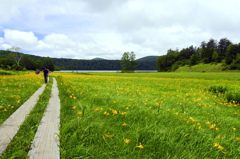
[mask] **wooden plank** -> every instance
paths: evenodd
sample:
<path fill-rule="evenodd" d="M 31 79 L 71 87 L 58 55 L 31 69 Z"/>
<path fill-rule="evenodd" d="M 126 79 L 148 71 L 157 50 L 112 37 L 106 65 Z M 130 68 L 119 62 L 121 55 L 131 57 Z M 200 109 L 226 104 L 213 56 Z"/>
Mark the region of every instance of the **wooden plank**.
<path fill-rule="evenodd" d="M 60 120 L 60 100 L 58 95 L 58 91 L 56 79 L 54 77 L 53 79 L 53 84 L 51 96 L 46 110 L 37 131 L 31 147 L 32 148 L 29 152 L 30 159 L 56 159 L 60 158 L 60 154 L 58 144 L 59 146 L 59 137 L 58 139 Z"/>
<path fill-rule="evenodd" d="M 44 90 L 46 85 L 44 83 L 27 101 L 10 116 L 0 127 L 0 155 L 1 155 L 13 138 L 18 131 L 21 125 L 27 116 L 36 104 L 40 96 Z"/>

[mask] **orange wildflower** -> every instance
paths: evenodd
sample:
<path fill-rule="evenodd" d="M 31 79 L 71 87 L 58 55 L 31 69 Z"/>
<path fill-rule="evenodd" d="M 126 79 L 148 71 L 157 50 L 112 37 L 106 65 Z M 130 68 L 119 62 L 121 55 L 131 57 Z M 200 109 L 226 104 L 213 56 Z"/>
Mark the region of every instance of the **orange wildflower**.
<path fill-rule="evenodd" d="M 123 124 L 121 125 L 123 126 L 127 126 L 127 124 L 125 123 Z"/>
<path fill-rule="evenodd" d="M 115 110 L 112 111 L 113 115 L 117 115 L 119 113 Z"/>

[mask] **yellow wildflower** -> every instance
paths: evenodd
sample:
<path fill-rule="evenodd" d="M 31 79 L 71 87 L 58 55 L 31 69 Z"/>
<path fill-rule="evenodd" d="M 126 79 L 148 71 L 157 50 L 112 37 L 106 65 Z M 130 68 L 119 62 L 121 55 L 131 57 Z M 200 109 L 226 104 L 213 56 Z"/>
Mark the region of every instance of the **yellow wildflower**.
<path fill-rule="evenodd" d="M 6 109 L 2 110 L 6 112 L 8 110 Z"/>
<path fill-rule="evenodd" d="M 218 147 L 220 145 L 218 143 L 214 143 L 214 147 Z"/>
<path fill-rule="evenodd" d="M 227 152 L 222 151 L 221 153 L 225 154 L 226 156 L 227 154 Z"/>
<path fill-rule="evenodd" d="M 130 144 L 130 140 L 126 138 L 125 140 L 124 138 L 124 142 L 128 144 L 129 142 Z"/>
<path fill-rule="evenodd" d="M 188 118 L 193 122 L 197 121 L 193 119 L 193 117 Z"/>
<path fill-rule="evenodd" d="M 105 115 L 109 115 L 109 113 L 108 112 L 104 112 Z"/>
<path fill-rule="evenodd" d="M 117 115 L 119 113 L 115 110 L 112 111 L 113 115 Z"/>
<path fill-rule="evenodd" d="M 216 147 L 221 150 L 225 149 L 224 148 L 224 147 L 217 143 L 214 143 L 214 147 Z"/>
<path fill-rule="evenodd" d="M 126 112 L 121 112 L 123 113 L 119 113 L 122 115 L 126 115 Z"/>
<path fill-rule="evenodd" d="M 140 145 L 135 147 L 142 149 L 144 148 L 142 144 L 141 143 Z"/>
<path fill-rule="evenodd" d="M 223 148 L 220 144 L 218 147 L 218 149 L 223 150 L 224 148 L 224 146 Z"/>
<path fill-rule="evenodd" d="M 240 139 L 240 138 L 236 138 L 236 141 L 239 141 Z"/>
<path fill-rule="evenodd" d="M 234 132 L 236 129 L 237 128 L 233 128 Z"/>
<path fill-rule="evenodd" d="M 71 109 L 75 110 L 77 107 L 75 106 L 74 105 Z"/>
<path fill-rule="evenodd" d="M 211 129 L 215 129 L 216 128 L 216 124 L 213 124 L 208 127 Z"/>
<path fill-rule="evenodd" d="M 84 114 L 82 112 L 78 112 L 78 115 Z"/>
<path fill-rule="evenodd" d="M 217 139 L 222 139 L 222 137 L 220 136 L 218 136 Z"/>
<path fill-rule="evenodd" d="M 4 108 L 2 107 L 4 106 L 0 106 L 0 109 Z"/>
<path fill-rule="evenodd" d="M 123 126 L 127 126 L 127 124 L 125 123 L 123 124 L 121 125 Z"/>

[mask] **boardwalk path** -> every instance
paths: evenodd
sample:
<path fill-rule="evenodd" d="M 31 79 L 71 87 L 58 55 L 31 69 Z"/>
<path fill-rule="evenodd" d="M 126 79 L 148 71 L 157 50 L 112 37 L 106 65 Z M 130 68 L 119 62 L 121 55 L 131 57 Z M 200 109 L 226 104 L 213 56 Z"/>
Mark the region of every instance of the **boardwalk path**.
<path fill-rule="evenodd" d="M 31 159 L 56 159 L 60 158 L 60 154 L 58 144 L 59 146 L 59 139 L 58 139 L 60 119 L 60 100 L 58 96 L 58 92 L 57 83 L 54 77 L 53 79 L 53 84 L 52 88 L 51 97 L 49 101 L 48 106 L 45 112 L 40 125 L 35 136 L 33 143 L 31 147 L 31 151 L 29 151 L 29 155 Z M 0 156 L 17 132 L 20 126 L 26 117 L 30 112 L 37 102 L 39 97 L 42 93 L 46 85 L 45 84 L 39 88 L 30 99 L 25 102 L 20 108 L 0 126 Z"/>
<path fill-rule="evenodd" d="M 59 132 L 60 116 L 60 100 L 58 96 L 58 92 L 57 83 L 54 77 L 53 80 L 53 84 L 51 97 L 47 108 L 42 119 L 40 126 L 39 126 L 32 145 L 31 148 L 33 148 L 29 151 L 30 159 L 56 159 L 60 158 L 60 154 L 58 144 L 59 146 L 59 140 L 58 136 Z"/>
<path fill-rule="evenodd" d="M 37 102 L 40 96 L 44 90 L 46 85 L 42 85 L 26 102 L 9 117 L 0 127 L 0 155 L 1 155 L 15 135 L 18 131 L 25 118 L 30 112 Z"/>

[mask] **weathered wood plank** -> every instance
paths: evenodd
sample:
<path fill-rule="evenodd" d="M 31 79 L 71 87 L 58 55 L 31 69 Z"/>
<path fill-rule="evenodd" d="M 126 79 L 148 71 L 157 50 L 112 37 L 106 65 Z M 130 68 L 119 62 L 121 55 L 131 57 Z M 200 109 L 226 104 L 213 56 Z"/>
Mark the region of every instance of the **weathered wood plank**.
<path fill-rule="evenodd" d="M 0 155 L 1 155 L 13 138 L 18 131 L 21 125 L 27 116 L 36 104 L 40 96 L 44 90 L 46 85 L 44 83 L 27 101 L 10 116 L 0 127 Z"/>
<path fill-rule="evenodd" d="M 59 137 L 58 139 L 60 120 L 60 100 L 58 95 L 58 91 L 56 79 L 54 77 L 53 80 L 53 84 L 51 96 L 46 110 L 43 117 L 40 125 L 39 126 L 32 145 L 31 148 L 32 148 L 29 152 L 30 159 L 56 159 L 60 158 L 60 154 L 58 144 L 59 146 Z"/>

